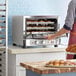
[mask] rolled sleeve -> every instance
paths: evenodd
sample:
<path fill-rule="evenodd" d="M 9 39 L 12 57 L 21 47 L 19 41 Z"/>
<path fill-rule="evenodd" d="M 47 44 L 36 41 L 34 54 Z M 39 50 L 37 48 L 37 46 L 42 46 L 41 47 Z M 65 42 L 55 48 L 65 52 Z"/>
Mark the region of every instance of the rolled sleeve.
<path fill-rule="evenodd" d="M 67 30 L 71 30 L 71 28 L 66 25 L 64 25 L 63 28 Z"/>
<path fill-rule="evenodd" d="M 65 21 L 65 23 L 63 27 L 68 30 L 71 30 L 73 26 L 75 17 L 75 8 L 76 10 L 75 5 L 73 1 L 73 0 L 69 3 L 68 7 L 67 14 Z"/>

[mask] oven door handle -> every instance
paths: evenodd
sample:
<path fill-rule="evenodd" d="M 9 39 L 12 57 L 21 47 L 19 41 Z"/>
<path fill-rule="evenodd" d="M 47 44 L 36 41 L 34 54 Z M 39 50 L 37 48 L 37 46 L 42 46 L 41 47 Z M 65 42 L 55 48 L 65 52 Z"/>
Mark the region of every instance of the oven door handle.
<path fill-rule="evenodd" d="M 24 39 L 33 34 L 30 34 L 32 33 L 24 35 Z"/>

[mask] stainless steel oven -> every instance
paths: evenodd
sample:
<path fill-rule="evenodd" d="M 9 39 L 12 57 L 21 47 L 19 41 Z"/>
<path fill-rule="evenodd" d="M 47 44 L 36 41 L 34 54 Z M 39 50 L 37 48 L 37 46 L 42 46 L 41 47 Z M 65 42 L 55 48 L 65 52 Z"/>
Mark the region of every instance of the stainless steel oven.
<path fill-rule="evenodd" d="M 49 34 L 53 34 L 57 32 L 59 27 L 58 24 L 58 16 L 14 16 L 13 19 L 12 24 L 13 22 L 12 29 L 13 41 L 13 45 L 21 46 L 25 48 L 30 47 L 45 47 L 49 45 L 53 45 L 56 46 L 60 43 L 60 39 L 58 38 L 59 39 L 47 40 L 43 37 L 46 36 Z"/>

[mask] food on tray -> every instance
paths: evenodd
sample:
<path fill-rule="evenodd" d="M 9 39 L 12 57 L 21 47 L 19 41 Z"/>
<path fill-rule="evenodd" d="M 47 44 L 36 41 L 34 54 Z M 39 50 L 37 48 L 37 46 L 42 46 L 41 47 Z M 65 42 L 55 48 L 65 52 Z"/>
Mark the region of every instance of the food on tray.
<path fill-rule="evenodd" d="M 76 44 L 71 44 L 73 45 L 69 45 L 66 49 L 67 52 L 71 52 L 76 53 Z"/>
<path fill-rule="evenodd" d="M 70 66 L 74 65 L 72 66 L 76 65 L 76 63 L 75 62 L 66 60 L 67 61 L 63 60 L 52 60 L 48 62 L 48 64 L 47 62 L 45 66 L 69 66 L 72 65 Z"/>

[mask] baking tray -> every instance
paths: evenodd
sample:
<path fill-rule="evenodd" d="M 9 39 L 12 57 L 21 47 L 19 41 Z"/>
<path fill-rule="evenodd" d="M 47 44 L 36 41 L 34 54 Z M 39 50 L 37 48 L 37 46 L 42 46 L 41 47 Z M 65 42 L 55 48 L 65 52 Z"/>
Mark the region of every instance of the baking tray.
<path fill-rule="evenodd" d="M 75 54 L 76 56 L 76 53 L 70 52 L 65 52 L 68 54 L 73 54 L 74 55 Z"/>
<path fill-rule="evenodd" d="M 72 65 L 60 66 L 49 65 L 45 65 L 45 67 L 49 67 L 56 68 L 72 68 L 76 67 L 76 65 Z"/>
<path fill-rule="evenodd" d="M 69 61 L 70 61 L 74 63 L 75 65 L 61 65 L 57 66 L 53 65 L 45 65 L 45 67 L 49 67 L 56 68 L 74 68 L 75 67 L 76 68 L 76 60 L 72 59 L 70 60 L 66 60 Z"/>

